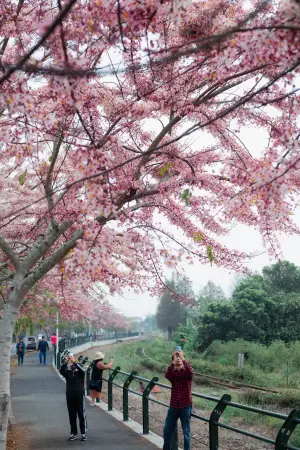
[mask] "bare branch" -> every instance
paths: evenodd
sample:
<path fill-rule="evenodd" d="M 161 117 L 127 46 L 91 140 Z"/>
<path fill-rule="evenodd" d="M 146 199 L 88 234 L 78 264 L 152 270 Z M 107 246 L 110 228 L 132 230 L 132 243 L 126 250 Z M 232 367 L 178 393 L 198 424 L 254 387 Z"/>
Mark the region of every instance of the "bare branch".
<path fill-rule="evenodd" d="M 23 65 L 48 38 L 67 15 L 77 0 L 70 0 L 70 2 L 63 8 L 61 12 L 53 23 L 49 27 L 40 40 L 32 47 L 30 51 L 25 54 L 19 61 L 17 64 L 9 68 L 0 79 L 0 84 L 9 79 L 12 74 L 16 71 L 20 69 Z"/>
<path fill-rule="evenodd" d="M 3 252 L 9 259 L 15 268 L 16 270 L 20 268 L 20 261 L 18 257 L 14 252 L 4 237 L 0 235 L 0 247 Z"/>
<path fill-rule="evenodd" d="M 76 246 L 78 240 L 83 237 L 83 230 L 77 230 L 74 234 L 72 239 L 68 241 L 64 244 L 54 253 L 43 261 L 37 269 L 25 279 L 25 282 L 23 283 L 22 290 L 26 292 L 47 273 L 53 268 L 66 256 L 68 252 Z"/>
<path fill-rule="evenodd" d="M 50 165 L 45 182 L 45 189 L 47 201 L 48 201 L 49 211 L 51 218 L 51 223 L 53 228 L 57 228 L 57 224 L 54 219 L 53 214 L 53 199 L 52 180 L 52 176 L 56 161 L 57 161 L 58 156 L 59 152 L 62 142 L 62 135 L 55 137 L 55 139 L 53 145 L 53 151 L 51 157 L 51 161 Z"/>
<path fill-rule="evenodd" d="M 51 247 L 63 233 L 69 229 L 72 225 L 71 221 L 64 222 L 58 227 L 54 229 L 50 226 L 44 235 L 40 235 L 28 254 L 23 263 L 27 271 L 28 272 L 38 261 Z"/>

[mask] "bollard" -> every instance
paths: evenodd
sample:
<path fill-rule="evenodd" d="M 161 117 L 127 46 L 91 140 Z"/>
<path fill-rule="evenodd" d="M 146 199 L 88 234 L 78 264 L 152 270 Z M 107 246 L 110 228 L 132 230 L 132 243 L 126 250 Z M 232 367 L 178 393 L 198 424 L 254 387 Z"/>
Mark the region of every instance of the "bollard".
<path fill-rule="evenodd" d="M 128 395 L 128 389 L 130 385 L 134 378 L 134 377 L 137 373 L 136 371 L 132 371 L 130 375 L 128 376 L 123 385 L 123 419 L 124 421 L 128 421 L 129 417 L 128 406 L 129 406 Z"/>

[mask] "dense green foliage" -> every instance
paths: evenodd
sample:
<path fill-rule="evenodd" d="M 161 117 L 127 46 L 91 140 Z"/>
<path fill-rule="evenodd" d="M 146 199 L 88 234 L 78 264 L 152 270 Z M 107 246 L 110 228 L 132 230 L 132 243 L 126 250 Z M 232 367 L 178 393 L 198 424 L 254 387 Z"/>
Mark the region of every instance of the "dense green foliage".
<path fill-rule="evenodd" d="M 192 364 L 196 372 L 204 374 L 238 381 L 272 389 L 300 389 L 300 341 L 288 346 L 283 342 L 275 342 L 268 347 L 258 343 L 237 340 L 233 342 L 223 343 L 216 340 L 203 355 L 193 351 L 185 350 L 185 356 Z M 152 375 L 158 375 L 162 377 L 167 367 L 171 362 L 171 356 L 177 343 L 173 341 L 168 341 L 164 337 L 149 341 L 126 343 L 114 356 L 114 361 L 126 371 L 137 370 L 141 373 Z M 242 370 L 237 368 L 238 354 L 247 351 L 249 356 Z M 214 386 L 207 379 L 198 376 L 197 381 L 202 386 Z M 134 350 L 138 347 L 143 347 L 145 354 L 135 354 Z M 287 362 L 289 366 L 289 378 L 287 387 Z"/>
<path fill-rule="evenodd" d="M 288 343 L 300 340 L 300 268 L 285 260 L 264 268 L 262 275 L 253 275 L 240 280 L 233 291 L 231 299 L 226 300 L 216 286 L 209 282 L 206 291 L 206 297 L 202 294 L 197 298 L 200 300 L 190 315 L 192 322 L 189 323 L 189 327 L 183 326 L 179 327 L 176 339 L 188 342 L 187 347 L 204 351 L 213 341 L 217 340 L 229 342 L 238 339 L 243 339 L 250 342 L 257 342 L 267 345 L 279 340 Z"/>

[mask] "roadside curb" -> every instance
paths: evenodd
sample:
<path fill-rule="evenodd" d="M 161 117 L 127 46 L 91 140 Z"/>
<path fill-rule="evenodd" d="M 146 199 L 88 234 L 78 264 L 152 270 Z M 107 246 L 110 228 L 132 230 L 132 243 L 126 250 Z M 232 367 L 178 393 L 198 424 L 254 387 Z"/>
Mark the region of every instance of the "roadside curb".
<path fill-rule="evenodd" d="M 16 420 L 16 419 L 13 412 L 12 406 L 10 404 L 10 409 L 8 419 L 9 424 L 14 425 L 17 423 Z"/>

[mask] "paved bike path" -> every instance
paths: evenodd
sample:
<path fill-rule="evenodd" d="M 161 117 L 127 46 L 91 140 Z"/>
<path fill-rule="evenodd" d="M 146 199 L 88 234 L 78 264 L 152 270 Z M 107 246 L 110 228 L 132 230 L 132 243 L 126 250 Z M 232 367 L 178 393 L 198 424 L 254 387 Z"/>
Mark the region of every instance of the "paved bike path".
<path fill-rule="evenodd" d="M 48 365 L 39 367 L 38 353 L 34 352 L 25 354 L 23 366 L 16 366 L 12 367 L 11 385 L 12 407 L 15 418 L 16 426 L 26 430 L 24 434 L 25 439 L 28 443 L 28 447 L 20 441 L 18 450 L 28 449 L 50 450 L 59 449 L 83 449 L 83 445 L 87 449 L 133 450 L 154 450 L 158 448 L 99 408 L 91 408 L 87 400 L 86 407 L 88 428 L 87 435 L 89 440 L 83 443 L 79 440 L 70 442 L 68 440 L 70 430 L 65 395 L 65 384 L 59 377 L 52 366 L 52 354 L 48 353 Z"/>

